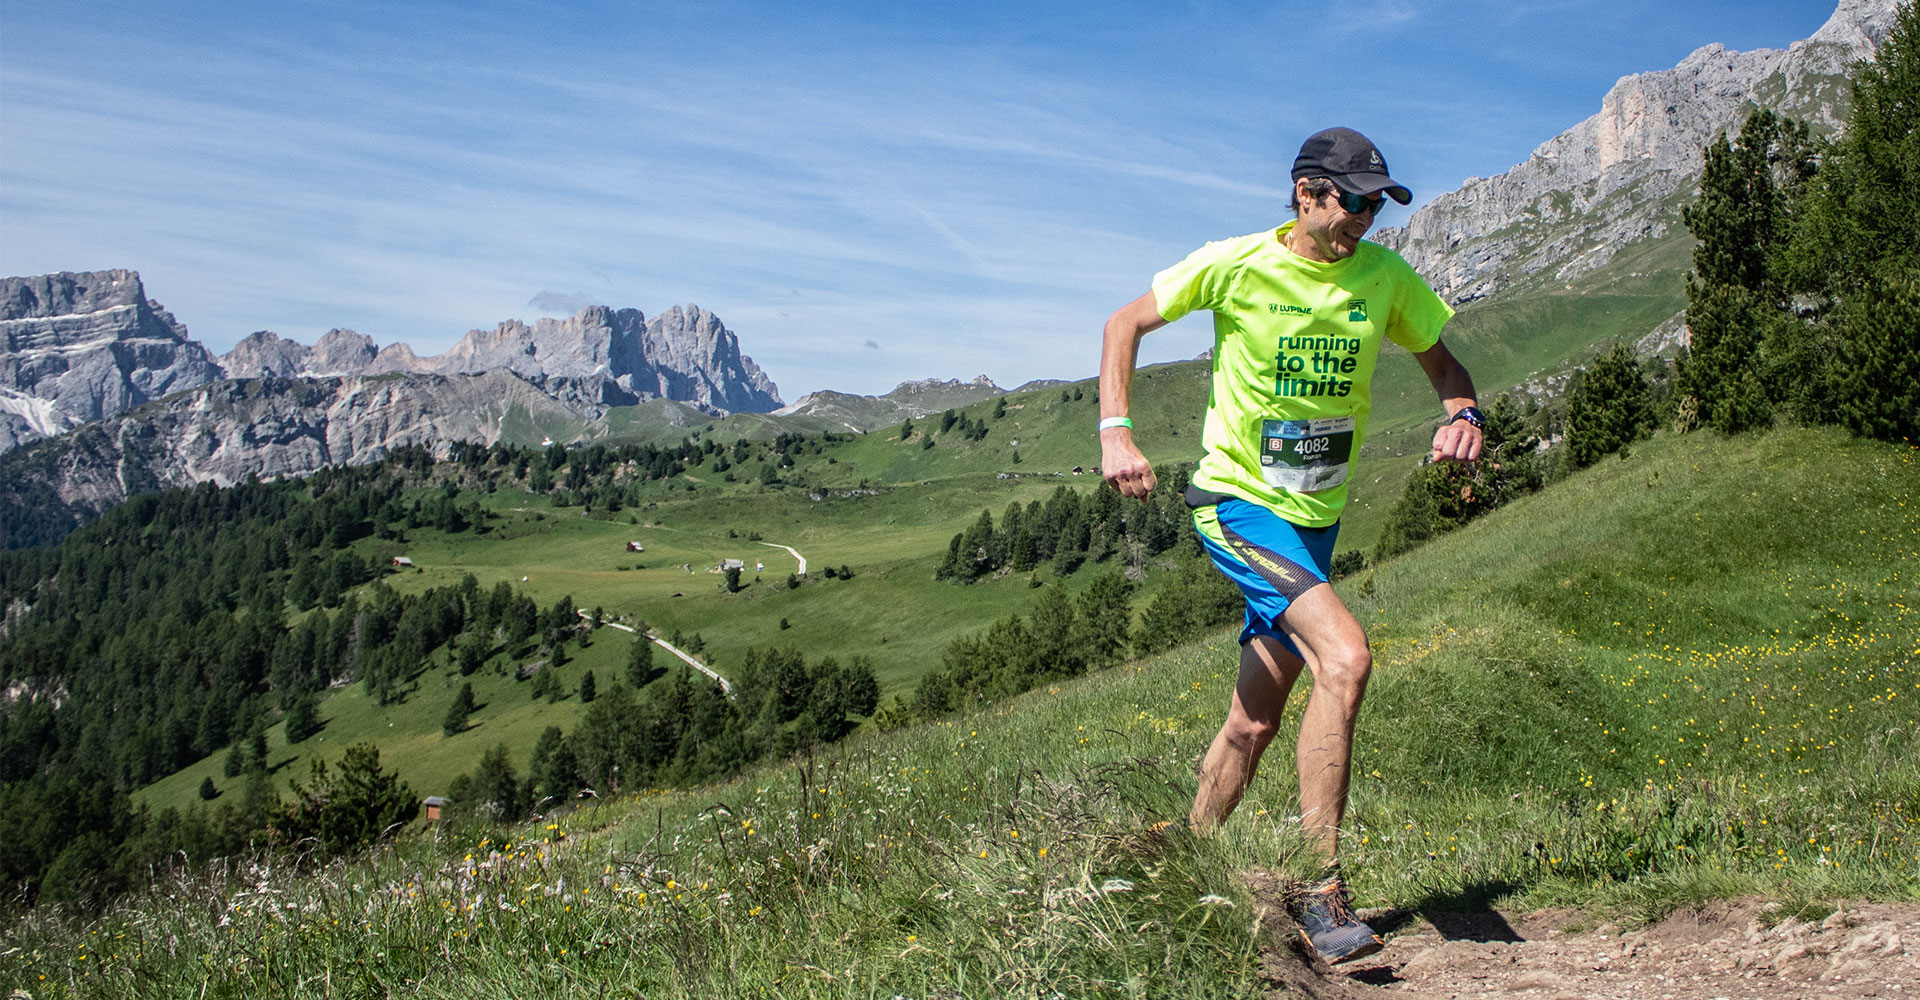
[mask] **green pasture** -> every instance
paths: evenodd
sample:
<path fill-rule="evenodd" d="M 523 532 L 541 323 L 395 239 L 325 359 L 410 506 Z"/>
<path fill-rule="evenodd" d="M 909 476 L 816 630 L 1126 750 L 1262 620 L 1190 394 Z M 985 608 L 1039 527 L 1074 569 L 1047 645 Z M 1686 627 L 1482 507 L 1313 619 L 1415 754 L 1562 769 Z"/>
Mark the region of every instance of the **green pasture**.
<path fill-rule="evenodd" d="M 932 579 L 949 539 L 989 508 L 997 520 L 1008 503 L 1045 499 L 1063 481 L 1085 489 L 1099 482 L 1085 476 L 1011 478 L 972 473 L 864 495 L 830 491 L 817 501 L 806 489 L 743 486 L 663 500 L 641 509 L 592 515 L 514 490 L 461 494 L 497 514 L 482 533 L 410 528 L 403 539 L 365 539 L 357 544 L 362 555 L 382 563 L 403 554 L 415 565 L 384 576 L 382 583 L 404 594 L 457 585 L 471 573 L 485 590 L 505 581 L 546 607 L 569 595 L 581 610 L 601 609 L 607 621 L 648 624 L 658 636 L 698 634 L 706 645 L 699 658 L 727 676 L 750 648 L 797 648 L 810 659 L 869 657 L 885 696 L 908 693 L 953 639 L 1030 607 L 1036 583 L 1077 593 L 1112 565 L 1092 564 L 1063 580 L 1047 569 L 964 586 Z M 376 706 L 360 684 L 333 690 L 318 705 L 324 733 L 296 747 L 284 747 L 279 725 L 269 732 L 269 763 L 279 784 L 304 775 L 314 754 L 335 761 L 348 745 L 369 740 L 381 748 L 383 763 L 423 795 L 443 793 L 454 776 L 471 771 L 481 752 L 502 741 L 521 759 L 549 724 L 571 729 L 584 709 L 577 699 L 579 677 L 591 668 L 601 690 L 623 676 L 633 637 L 618 629 L 602 628 L 584 651 L 571 644 L 559 675 L 568 697 L 555 704 L 530 701 L 531 682 L 514 678 L 521 666 L 544 658 L 532 647 L 502 650 L 471 679 L 479 706 L 469 730 L 451 738 L 442 735 L 443 716 L 461 682 L 445 649 L 437 650 L 390 706 Z M 193 806 L 203 777 L 212 776 L 222 795 L 239 793 L 246 778 L 223 778 L 225 749 L 139 791 L 139 800 L 155 808 Z M 726 557 L 744 560 L 743 590 L 729 595 L 716 568 Z M 798 562 L 771 542 L 793 547 L 809 560 L 809 576 L 795 588 L 786 585 Z M 1161 562 L 1150 564 L 1135 599 L 1141 608 L 1159 583 Z M 852 569 L 853 579 L 826 579 L 828 565 Z M 679 664 L 656 647 L 655 666 Z M 629 540 L 644 545 L 644 552 L 627 552 Z"/>
<path fill-rule="evenodd" d="M 321 732 L 296 745 L 286 745 L 282 724 L 267 730 L 269 769 L 282 789 L 290 779 L 305 780 L 315 759 L 334 767 L 350 745 L 371 741 L 381 749 L 383 768 L 400 774 L 421 796 L 443 794 L 454 777 L 471 772 L 482 753 L 503 741 L 521 757 L 548 725 L 571 729 L 582 709 L 578 696 L 581 678 L 591 670 L 601 691 L 624 676 L 633 638 L 618 630 L 602 629 L 585 649 L 568 644 L 568 662 L 556 670 L 564 697 L 556 702 L 531 698 L 531 682 L 516 679 L 518 665 L 544 657 L 516 657 L 504 649 L 472 676 L 462 678 L 440 650 L 401 691 L 401 700 L 382 707 L 358 684 L 333 689 L 320 702 Z M 197 802 L 202 779 L 212 777 L 220 794 L 238 801 L 247 777 L 224 777 L 225 749 L 136 792 L 135 800 L 157 810 L 169 806 L 185 809 Z M 467 729 L 451 737 L 443 735 L 442 721 L 462 683 L 472 683 L 477 708 Z M 655 666 L 674 661 L 662 650 Z"/>

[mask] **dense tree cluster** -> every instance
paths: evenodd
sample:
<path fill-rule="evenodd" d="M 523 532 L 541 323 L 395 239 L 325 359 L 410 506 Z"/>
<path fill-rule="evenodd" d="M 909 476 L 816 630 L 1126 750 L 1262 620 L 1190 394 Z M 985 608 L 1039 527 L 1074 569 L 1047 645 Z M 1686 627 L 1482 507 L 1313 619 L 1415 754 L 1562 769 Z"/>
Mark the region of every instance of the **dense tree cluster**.
<path fill-rule="evenodd" d="M 1086 496 L 1062 484 L 1045 503 L 1009 504 L 998 523 L 986 509 L 972 525 L 951 539 L 946 556 L 936 570 L 936 579 L 969 583 L 1004 571 L 1027 572 L 1048 564 L 1057 575 L 1070 575 L 1086 562 L 1102 562 L 1118 554 L 1131 567 L 1185 543 L 1191 545 L 1190 515 L 1182 496 L 1192 473 L 1190 465 L 1167 469 L 1166 479 L 1144 503 L 1126 503 L 1113 487 L 1104 483 Z"/>
<path fill-rule="evenodd" d="M 748 648 L 734 681 L 732 697 L 685 667 L 641 692 L 616 681 L 597 696 L 571 734 L 550 727 L 534 749 L 524 779 L 513 767 L 504 744 L 484 757 L 475 771 L 456 780 L 448 794 L 454 815 L 508 822 L 572 799 L 582 788 L 610 795 L 627 788 L 650 788 L 720 779 L 768 756 L 784 756 L 816 744 L 838 741 L 875 710 L 879 693 L 871 662 L 861 656 L 844 665 L 829 656 L 809 665 L 797 650 Z"/>
<path fill-rule="evenodd" d="M 912 707 L 921 716 L 936 716 L 963 706 L 1016 694 L 1040 684 L 1070 677 L 1117 662 L 1128 649 L 1132 623 L 1131 586 L 1117 571 L 1101 575 L 1078 600 L 1070 599 L 1059 585 L 1045 588 L 1029 614 L 1004 618 L 977 635 L 959 637 L 947 646 L 939 669 L 924 676 L 916 689 Z"/>
<path fill-rule="evenodd" d="M 92 899 L 146 862 L 184 848 L 194 855 L 242 849 L 270 832 L 284 841 L 286 822 L 265 769 L 265 730 L 284 716 L 287 742 L 300 743 L 321 729 L 316 700 L 330 686 L 359 681 L 381 702 L 404 698 L 430 658 L 439 654 L 468 674 L 497 651 L 542 636 L 568 635 L 578 625 L 569 600 L 543 612 L 505 582 L 483 591 L 475 580 L 401 596 L 376 578 L 393 567 L 360 554 L 363 539 L 396 536 L 424 517 L 442 518 L 457 489 L 419 489 L 430 475 L 447 475 L 425 449 L 403 449 L 376 465 L 324 471 L 304 481 L 179 490 L 138 496 L 53 547 L 0 554 L 0 685 L 11 693 L 0 712 L 0 834 L 11 847 L 0 862 L 0 882 L 31 900 L 51 873 L 61 877 L 56 897 Z M 203 816 L 154 815 L 129 808 L 129 792 L 225 748 L 228 777 L 248 776 L 242 803 L 222 801 Z M 462 513 L 466 530 L 483 519 Z"/>
<path fill-rule="evenodd" d="M 1685 221 L 1697 240 L 1686 315 L 1693 343 L 1680 371 L 1681 421 L 1731 432 L 1770 425 L 1777 416 L 1844 426 L 1859 434 L 1892 440 L 1920 438 L 1920 9 L 1906 3 L 1874 61 L 1858 70 L 1847 120 L 1836 140 L 1814 140 L 1804 125 L 1762 110 L 1749 114 L 1735 140 L 1722 138 L 1707 148 L 1699 199 L 1685 211 Z"/>
<path fill-rule="evenodd" d="M 1100 574 L 1076 600 L 1058 586 L 1046 588 L 1030 612 L 1001 619 L 979 633 L 954 639 L 944 650 L 940 668 L 923 676 L 910 700 L 891 704 L 882 711 L 889 726 L 913 717 L 930 718 L 1014 695 L 1045 684 L 1118 663 L 1130 654 L 1145 655 L 1165 650 L 1241 615 L 1244 604 L 1239 590 L 1200 556 L 1183 559 L 1178 569 L 1168 577 L 1135 625 L 1132 599 L 1133 586 L 1118 570 Z"/>
<path fill-rule="evenodd" d="M 990 429 L 985 419 L 977 420 L 968 415 L 949 408 L 943 412 L 940 422 L 940 434 L 945 435 L 957 431 L 963 439 L 976 442 L 984 440 Z M 1005 415 L 1005 398 L 1000 398 L 994 416 L 997 419 Z"/>

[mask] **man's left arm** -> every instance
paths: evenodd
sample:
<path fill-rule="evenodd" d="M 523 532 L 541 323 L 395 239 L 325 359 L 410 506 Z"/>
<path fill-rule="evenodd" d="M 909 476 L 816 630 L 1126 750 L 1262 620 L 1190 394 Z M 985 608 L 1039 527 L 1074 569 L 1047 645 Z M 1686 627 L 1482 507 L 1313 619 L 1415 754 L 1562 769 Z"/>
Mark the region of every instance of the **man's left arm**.
<path fill-rule="evenodd" d="M 1467 421 L 1452 419 L 1461 409 L 1476 405 L 1476 395 L 1470 374 L 1450 352 L 1442 341 L 1436 341 L 1432 347 L 1414 355 L 1427 375 L 1442 403 L 1449 419 L 1436 432 L 1433 439 L 1430 461 L 1475 461 L 1480 457 L 1483 443 L 1483 430 Z"/>

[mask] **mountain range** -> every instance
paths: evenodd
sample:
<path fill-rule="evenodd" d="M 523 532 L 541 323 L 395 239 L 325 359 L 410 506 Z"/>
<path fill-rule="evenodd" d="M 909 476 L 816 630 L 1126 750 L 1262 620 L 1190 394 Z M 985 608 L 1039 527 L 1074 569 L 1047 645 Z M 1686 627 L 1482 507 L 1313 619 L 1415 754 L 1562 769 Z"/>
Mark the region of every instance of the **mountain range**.
<path fill-rule="evenodd" d="M 310 347 L 262 330 L 215 359 L 126 270 L 0 279 L 0 452 L 0 545 L 33 544 L 143 489 L 305 474 L 326 464 L 365 462 L 410 444 L 570 441 L 649 429 L 678 437 L 686 427 L 730 414 L 758 414 L 738 432 L 869 430 L 1001 393 L 988 379 L 910 382 L 881 397 L 817 391 L 789 407 L 717 316 L 691 304 L 646 319 L 638 310 L 590 307 L 567 319 L 513 320 L 469 333 L 445 354 L 422 358 L 403 342 L 382 347 L 352 330 L 333 330 Z M 1628 260 L 1658 259 L 1657 274 L 1631 274 L 1653 294 L 1612 329 L 1541 335 L 1539 345 L 1501 344 L 1497 350 L 1527 356 L 1528 369 L 1576 364 L 1597 341 L 1624 335 L 1650 349 L 1684 343 L 1684 232 L 1678 215 L 1699 174 L 1703 144 L 1736 127 L 1751 107 L 1769 107 L 1831 133 L 1845 113 L 1848 66 L 1873 56 L 1894 21 L 1893 0 L 1843 0 L 1817 33 L 1782 50 L 1731 51 L 1717 44 L 1698 49 L 1674 68 L 1622 78 L 1608 93 L 1596 114 L 1538 147 L 1524 162 L 1497 177 L 1471 179 L 1373 238 L 1404 255 L 1461 312 L 1462 335 L 1471 336 L 1476 308 L 1487 315 L 1594 280 Z"/>

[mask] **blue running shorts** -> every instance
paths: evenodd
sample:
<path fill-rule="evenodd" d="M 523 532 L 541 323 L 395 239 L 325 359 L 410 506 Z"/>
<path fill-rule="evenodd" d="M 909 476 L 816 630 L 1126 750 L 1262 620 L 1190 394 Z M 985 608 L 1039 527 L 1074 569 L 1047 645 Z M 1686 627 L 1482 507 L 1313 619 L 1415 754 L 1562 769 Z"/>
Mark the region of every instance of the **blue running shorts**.
<path fill-rule="evenodd" d="M 1219 496 L 1219 502 L 1195 507 L 1192 514 L 1194 526 L 1213 564 L 1240 588 L 1245 598 L 1245 625 L 1238 639 L 1243 645 L 1256 635 L 1273 637 L 1298 657 L 1299 651 L 1278 623 L 1281 615 L 1302 593 L 1329 580 L 1332 554 L 1339 527 L 1338 523 L 1322 528 L 1303 527 L 1288 521 L 1264 506 L 1237 498 L 1208 494 L 1208 500 Z"/>

